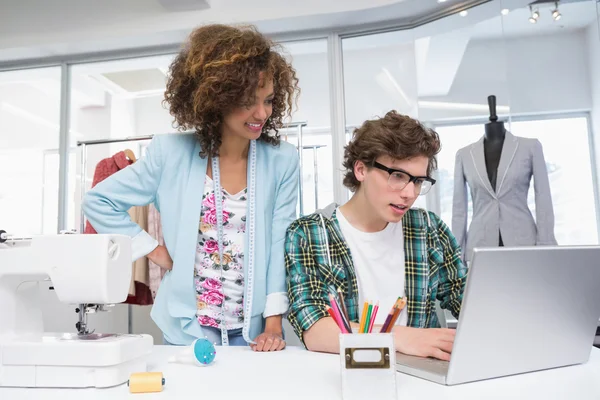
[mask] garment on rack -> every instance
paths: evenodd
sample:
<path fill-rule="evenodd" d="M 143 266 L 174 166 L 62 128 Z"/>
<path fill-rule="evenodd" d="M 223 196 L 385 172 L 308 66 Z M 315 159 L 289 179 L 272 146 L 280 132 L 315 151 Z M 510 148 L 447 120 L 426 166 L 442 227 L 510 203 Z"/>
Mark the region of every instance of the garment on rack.
<path fill-rule="evenodd" d="M 153 299 L 149 285 L 149 279 L 148 262 L 147 258 L 143 257 L 132 263 L 132 276 L 128 296 L 125 303 L 129 304 L 146 305 L 153 304 Z M 96 165 L 92 186 L 93 187 L 115 173 L 134 163 L 126 155 L 123 150 L 110 157 L 102 160 Z M 148 226 L 148 206 L 142 207 L 132 207 L 128 212 L 132 220 L 144 229 Z M 97 232 L 87 220 L 85 227 L 84 234 L 96 234 Z"/>
<path fill-rule="evenodd" d="M 165 246 L 162 228 L 160 214 L 154 205 L 155 204 L 150 204 L 148 214 L 148 228 L 147 232 L 161 245 Z M 148 259 L 149 269 L 149 283 L 150 289 L 153 299 L 155 298 L 159 287 L 166 270 L 149 260 Z"/>
<path fill-rule="evenodd" d="M 129 160 L 122 150 L 111 157 L 101 160 L 96 166 L 93 179 L 92 188 L 110 176 L 132 164 L 133 162 Z M 89 221 L 87 221 L 85 227 L 84 233 L 89 234 L 97 234 L 96 230 L 91 225 Z"/>

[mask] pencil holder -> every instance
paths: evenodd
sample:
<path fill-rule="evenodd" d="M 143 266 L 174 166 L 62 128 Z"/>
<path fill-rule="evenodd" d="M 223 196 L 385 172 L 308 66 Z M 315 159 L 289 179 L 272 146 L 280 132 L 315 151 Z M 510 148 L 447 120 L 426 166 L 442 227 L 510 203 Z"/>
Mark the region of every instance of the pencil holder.
<path fill-rule="evenodd" d="M 370 334 L 340 334 L 340 351 L 342 396 L 343 400 L 362 400 L 366 399 L 389 400 L 397 400 L 396 369 L 395 349 L 393 335 L 389 333 L 372 333 Z"/>

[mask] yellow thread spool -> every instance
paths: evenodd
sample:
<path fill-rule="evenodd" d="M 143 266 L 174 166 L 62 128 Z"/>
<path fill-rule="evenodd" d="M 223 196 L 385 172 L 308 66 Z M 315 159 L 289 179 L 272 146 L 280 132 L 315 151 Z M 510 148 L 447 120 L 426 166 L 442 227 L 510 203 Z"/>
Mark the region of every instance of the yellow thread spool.
<path fill-rule="evenodd" d="M 162 372 L 146 372 L 144 373 L 135 373 L 131 374 L 128 383 L 130 393 L 144 393 L 161 392 L 165 383 Z"/>

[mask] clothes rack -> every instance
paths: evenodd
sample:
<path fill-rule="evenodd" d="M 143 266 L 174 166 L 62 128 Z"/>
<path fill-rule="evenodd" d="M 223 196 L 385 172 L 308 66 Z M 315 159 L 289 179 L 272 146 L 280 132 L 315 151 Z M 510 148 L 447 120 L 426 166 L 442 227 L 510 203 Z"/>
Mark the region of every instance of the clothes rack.
<path fill-rule="evenodd" d="M 95 145 L 145 141 L 153 139 L 154 135 L 145 135 L 143 136 L 135 136 L 119 138 L 105 139 L 98 139 L 82 141 L 77 141 L 77 147 L 81 148 L 80 179 L 80 232 L 83 233 L 85 229 L 85 217 L 82 205 L 86 190 L 87 147 Z M 288 130 L 293 128 L 297 129 L 298 140 L 297 149 L 306 149 L 303 145 L 303 128 L 308 124 L 302 120 L 301 122 L 292 122 L 284 125 L 281 130 Z M 299 196 L 300 214 L 303 215 L 303 192 L 302 177 L 299 178 Z M 132 334 L 132 305 L 128 303 L 128 333 Z M 79 323 L 85 322 L 85 305 L 79 305 Z M 312 148 L 315 153 L 315 178 L 317 175 L 317 170 L 316 151 L 315 146 L 307 146 L 307 148 Z M 302 171 L 303 163 L 303 151 L 299 151 L 300 171 Z M 315 186 L 315 202 L 318 191 Z M 192 133 L 190 132 L 181 132 L 184 133 Z"/>

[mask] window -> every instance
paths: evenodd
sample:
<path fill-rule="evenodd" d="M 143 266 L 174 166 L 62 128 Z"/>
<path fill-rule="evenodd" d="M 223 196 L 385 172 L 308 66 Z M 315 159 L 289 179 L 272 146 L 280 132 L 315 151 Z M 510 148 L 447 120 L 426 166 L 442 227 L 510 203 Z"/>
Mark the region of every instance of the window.
<path fill-rule="evenodd" d="M 283 43 L 283 47 L 289 55 L 288 59 L 292 64 L 296 71 L 300 81 L 301 91 L 298 101 L 298 107 L 292 116 L 293 122 L 303 122 L 307 124 L 302 128 L 302 176 L 301 195 L 298 206 L 300 214 L 306 215 L 333 202 L 333 197 L 332 142 L 330 115 L 329 86 L 327 40 L 321 40 L 299 41 Z M 281 131 L 281 138 L 299 146 L 298 128 L 293 127 Z"/>
<path fill-rule="evenodd" d="M 507 128 L 516 136 L 538 139 L 542 145 L 549 176 L 555 219 L 555 235 L 559 245 L 594 244 L 598 243 L 598 236 L 594 187 L 587 117 L 566 117 L 560 118 L 513 121 Z M 436 129 L 440 136 L 443 146 L 439 156 L 438 174 L 440 206 L 440 213 L 443 220 L 450 225 L 452 217 L 452 203 L 455 153 L 461 148 L 480 139 L 483 134 L 483 126 L 479 124 L 444 126 Z M 532 181 L 529 194 L 528 205 L 535 219 L 535 200 Z M 472 203 L 469 195 L 469 224 L 472 216 Z"/>
<path fill-rule="evenodd" d="M 70 107 L 71 147 L 75 148 L 77 141 L 119 139 L 123 138 L 173 132 L 172 119 L 168 111 L 161 104 L 164 94 L 168 68 L 175 55 L 167 55 L 74 65 L 71 69 L 71 102 Z M 85 173 L 85 192 L 91 188 L 96 166 L 99 161 L 126 149 L 131 149 L 138 159 L 141 153 L 141 146 L 148 143 L 137 141 L 89 145 L 85 154 L 86 171 L 82 171 L 82 151 L 77 151 L 77 161 L 73 167 L 69 162 L 68 228 L 80 230 L 81 225 L 81 173 Z"/>
<path fill-rule="evenodd" d="M 418 118 L 418 97 L 416 59 L 413 33 L 409 31 L 396 31 L 385 33 L 342 39 L 343 57 L 346 127 L 350 134 L 346 139 L 351 140 L 351 133 L 366 120 L 384 116 L 389 111 L 394 109 L 400 113 L 408 115 L 414 118 Z M 426 208 L 426 196 L 419 196 L 413 206 Z"/>
<path fill-rule="evenodd" d="M 61 70 L 57 67 L 5 72 L 0 72 L 0 228 L 17 236 L 24 236 L 56 233 L 58 226 L 58 160 L 60 108 L 60 92 Z M 46 156 L 47 152 L 55 152 L 56 159 L 52 168 L 47 164 Z"/>
<path fill-rule="evenodd" d="M 585 116 L 575 118 L 567 118 L 516 122 L 512 122 L 512 132 L 518 136 L 538 139 L 542 144 L 546 163 L 548 171 L 555 217 L 555 233 L 558 243 L 562 245 L 591 244 L 598 244 L 598 235 L 596 213 L 596 207 L 589 142 L 588 120 Z M 535 216 L 535 201 L 532 187 L 529 193 L 528 204 Z"/>
<path fill-rule="evenodd" d="M 439 197 L 440 211 L 440 216 L 447 225 L 451 227 L 452 213 L 452 207 L 454 184 L 454 176 L 455 156 L 457 151 L 463 147 L 480 139 L 483 133 L 483 128 L 480 124 L 473 125 L 460 125 L 440 127 L 436 128 L 442 144 L 441 150 L 438 156 L 438 168 L 436 177 L 437 181 L 436 186 Z M 472 203 L 469 195 L 469 216 L 468 223 L 470 224 L 472 213 Z"/>

